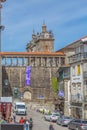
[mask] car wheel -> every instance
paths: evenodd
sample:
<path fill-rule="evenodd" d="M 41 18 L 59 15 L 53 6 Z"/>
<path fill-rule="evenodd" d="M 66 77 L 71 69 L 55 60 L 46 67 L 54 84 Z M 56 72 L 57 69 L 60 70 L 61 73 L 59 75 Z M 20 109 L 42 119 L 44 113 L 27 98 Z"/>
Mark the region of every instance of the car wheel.
<path fill-rule="evenodd" d="M 62 122 L 60 125 L 63 126 Z"/>
<path fill-rule="evenodd" d="M 68 129 L 70 130 L 71 129 L 68 124 Z"/>
<path fill-rule="evenodd" d="M 52 122 L 52 119 L 50 119 L 50 122 Z"/>
<path fill-rule="evenodd" d="M 46 118 L 43 119 L 46 121 Z"/>

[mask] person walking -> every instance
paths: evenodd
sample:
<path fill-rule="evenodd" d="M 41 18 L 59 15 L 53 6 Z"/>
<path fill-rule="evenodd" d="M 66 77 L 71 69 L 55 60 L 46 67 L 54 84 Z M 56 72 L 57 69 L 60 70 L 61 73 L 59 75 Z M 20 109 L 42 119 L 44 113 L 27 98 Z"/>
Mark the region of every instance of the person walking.
<path fill-rule="evenodd" d="M 8 121 L 8 123 L 13 124 L 15 123 L 13 118 L 10 117 Z"/>
<path fill-rule="evenodd" d="M 49 128 L 49 130 L 55 130 L 52 123 L 51 125 L 50 123 Z"/>
<path fill-rule="evenodd" d="M 29 123 L 29 130 L 32 130 L 33 125 L 33 121 L 32 118 L 30 118 Z"/>
<path fill-rule="evenodd" d="M 14 111 L 12 111 L 11 115 L 11 119 L 12 117 L 15 123 L 16 121 L 16 115 Z"/>
<path fill-rule="evenodd" d="M 24 120 L 22 116 L 19 121 L 20 124 L 24 124 Z"/>
<path fill-rule="evenodd" d="M 27 115 L 24 120 L 24 122 L 25 130 L 30 130 L 29 127 L 30 123 L 27 117 Z"/>

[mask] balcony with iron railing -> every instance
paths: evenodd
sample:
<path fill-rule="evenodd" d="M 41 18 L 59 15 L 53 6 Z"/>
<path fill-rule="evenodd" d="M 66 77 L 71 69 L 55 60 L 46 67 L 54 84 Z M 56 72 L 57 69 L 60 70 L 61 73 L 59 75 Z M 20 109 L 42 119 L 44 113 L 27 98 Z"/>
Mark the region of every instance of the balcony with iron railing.
<path fill-rule="evenodd" d="M 83 73 L 83 77 L 86 78 L 87 78 L 87 71 L 84 71 Z"/>
<path fill-rule="evenodd" d="M 70 72 L 68 70 L 67 72 L 63 72 L 60 74 L 59 74 L 58 78 L 59 80 L 68 79 L 70 78 Z"/>
<path fill-rule="evenodd" d="M 78 93 L 79 94 L 73 95 L 71 95 L 70 102 L 73 103 L 73 102 L 76 103 L 80 103 L 87 102 L 87 95 L 85 95 L 83 96 Z"/>
<path fill-rule="evenodd" d="M 83 101 L 86 102 L 87 102 L 87 95 L 84 95 Z"/>
<path fill-rule="evenodd" d="M 83 99 L 82 95 L 78 94 L 74 95 L 71 95 L 70 101 L 73 102 L 77 103 L 81 103 L 83 100 Z"/>
<path fill-rule="evenodd" d="M 71 78 L 70 77 L 70 72 L 65 72 L 67 73 L 63 73 L 63 79 Z"/>
<path fill-rule="evenodd" d="M 69 63 L 72 63 L 84 60 L 87 60 L 87 52 L 83 52 L 85 53 L 81 53 L 75 54 L 69 57 Z"/>

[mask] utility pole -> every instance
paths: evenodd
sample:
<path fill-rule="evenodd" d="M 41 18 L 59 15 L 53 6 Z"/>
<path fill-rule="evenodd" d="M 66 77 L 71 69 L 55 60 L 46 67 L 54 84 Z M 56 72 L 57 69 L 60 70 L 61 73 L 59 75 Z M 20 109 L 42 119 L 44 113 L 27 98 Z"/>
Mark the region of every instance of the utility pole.
<path fill-rule="evenodd" d="M 2 52 L 1 45 L 1 32 L 4 28 L 5 27 L 1 25 L 1 12 L 2 6 L 2 2 L 5 2 L 7 0 L 0 0 L 0 98 L 2 95 L 2 63 L 1 50 Z"/>

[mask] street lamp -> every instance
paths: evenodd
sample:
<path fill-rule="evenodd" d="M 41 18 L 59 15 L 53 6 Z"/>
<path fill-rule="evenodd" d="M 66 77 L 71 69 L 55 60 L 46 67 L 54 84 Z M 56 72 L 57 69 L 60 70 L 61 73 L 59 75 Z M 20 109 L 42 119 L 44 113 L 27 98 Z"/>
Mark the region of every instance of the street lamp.
<path fill-rule="evenodd" d="M 5 96 L 8 96 L 8 91 L 9 87 L 8 89 L 9 85 L 8 87 L 9 84 L 9 80 L 7 79 L 4 80 L 4 83 L 5 87 L 4 85 L 5 92 Z"/>
<path fill-rule="evenodd" d="M 0 53 L 0 97 L 2 96 L 2 58 Z M 1 25 L 1 12 L 2 4 L 1 3 L 7 1 L 5 0 L 0 0 L 0 51 L 1 53 L 1 32 L 3 28 L 4 30 L 4 26 Z"/>
<path fill-rule="evenodd" d="M 19 90 L 18 92 L 18 87 L 14 87 L 13 94 L 14 98 L 18 98 Z"/>

